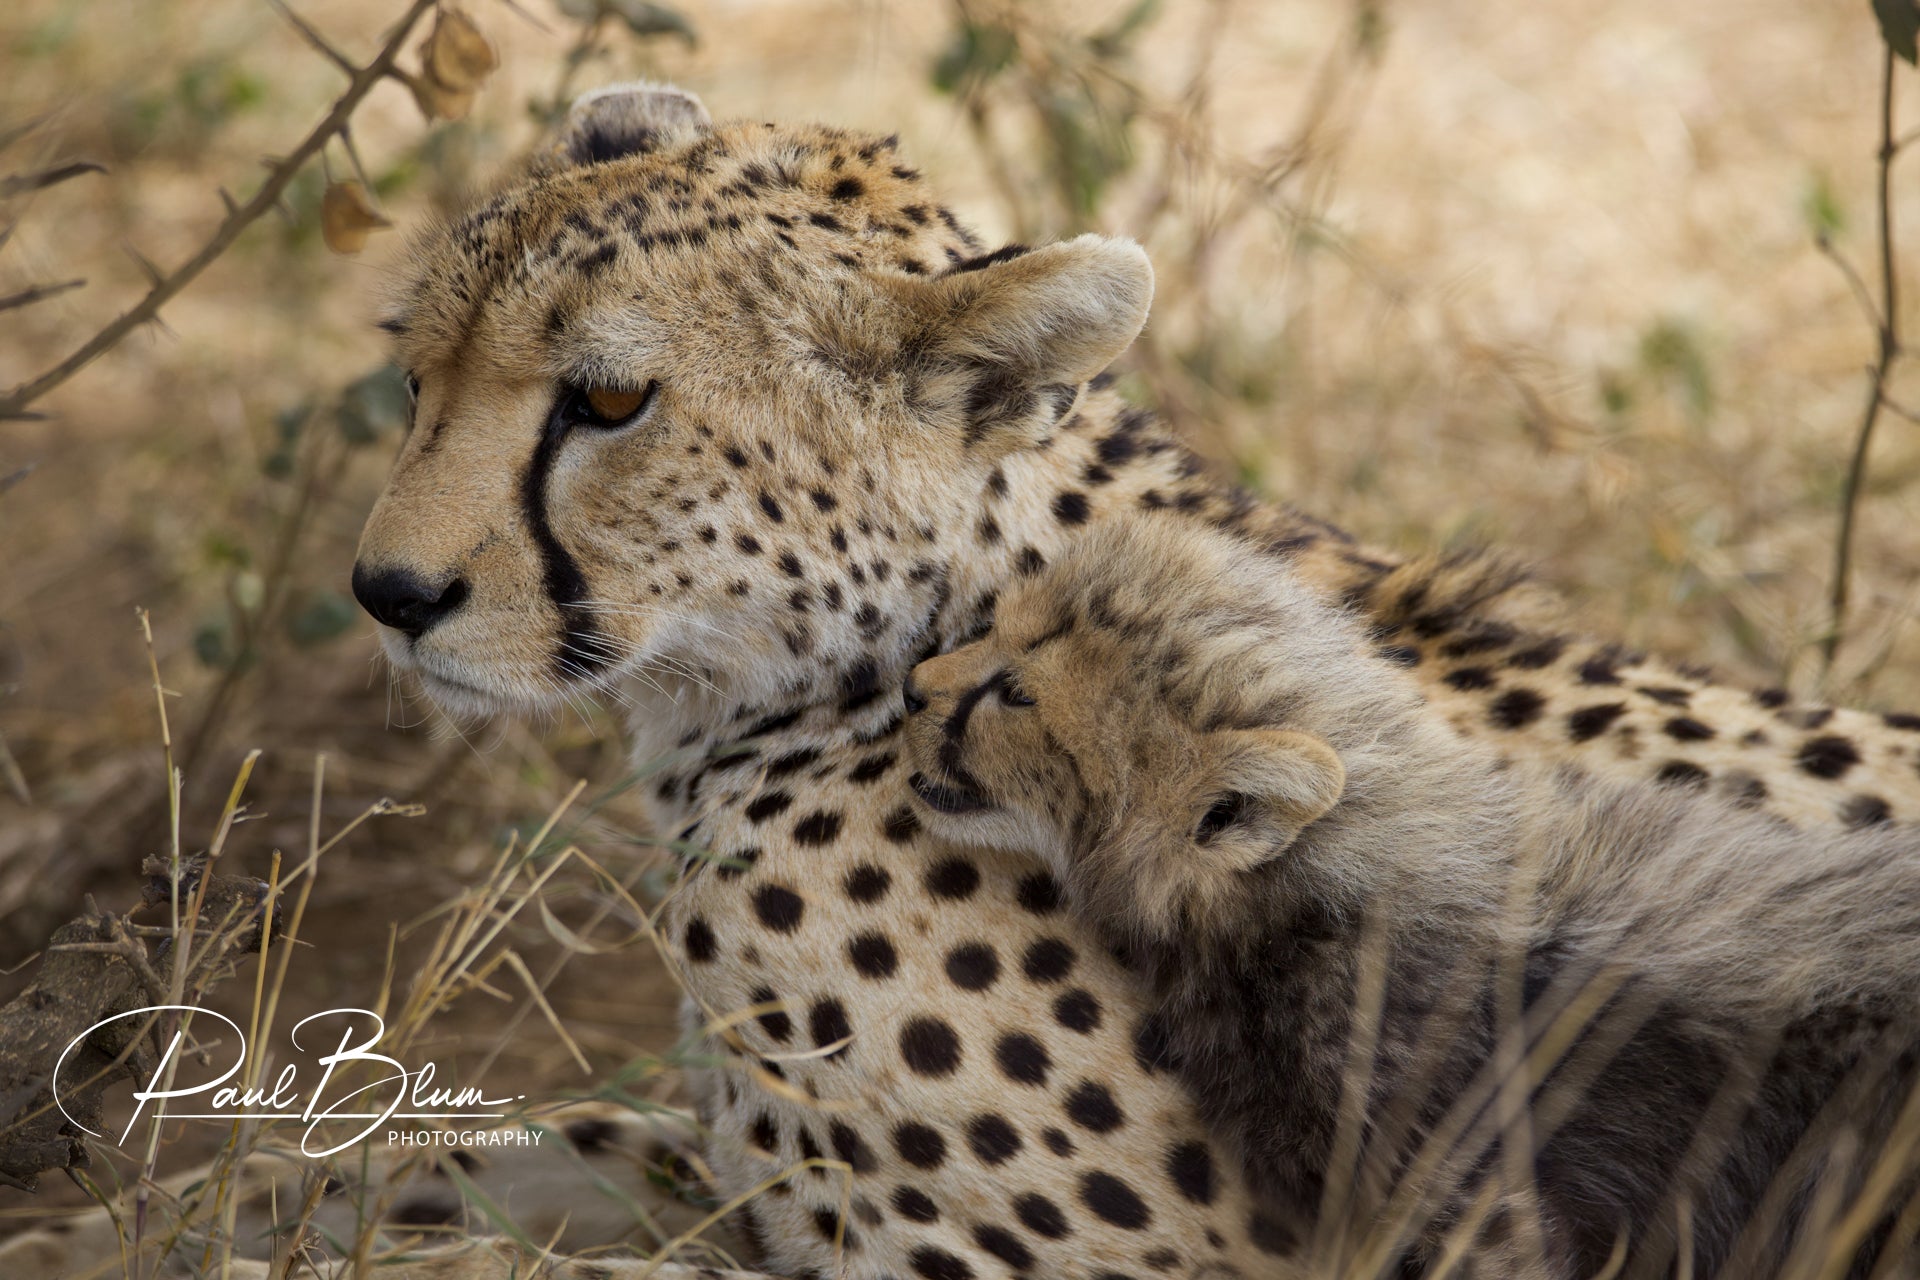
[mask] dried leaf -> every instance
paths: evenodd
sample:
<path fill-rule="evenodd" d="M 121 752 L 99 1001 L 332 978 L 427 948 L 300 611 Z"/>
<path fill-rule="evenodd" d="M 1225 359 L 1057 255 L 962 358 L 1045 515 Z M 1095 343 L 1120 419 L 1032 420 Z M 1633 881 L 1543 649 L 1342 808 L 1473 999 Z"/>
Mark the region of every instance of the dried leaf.
<path fill-rule="evenodd" d="M 363 186 L 355 179 L 330 183 L 323 196 L 321 206 L 321 221 L 324 241 L 332 251 L 342 254 L 354 254 L 363 250 L 371 231 L 393 225 L 372 204 Z"/>
<path fill-rule="evenodd" d="M 416 102 L 426 119 L 456 121 L 464 119 L 470 111 L 476 95 L 473 90 L 457 91 L 441 86 L 430 76 L 405 76 Z"/>
<path fill-rule="evenodd" d="M 499 55 L 492 42 L 472 19 L 458 9 L 443 9 L 439 13 L 434 26 L 421 50 L 421 61 L 426 74 L 441 88 L 456 93 L 470 93 L 479 88 L 486 78 L 499 64 Z"/>

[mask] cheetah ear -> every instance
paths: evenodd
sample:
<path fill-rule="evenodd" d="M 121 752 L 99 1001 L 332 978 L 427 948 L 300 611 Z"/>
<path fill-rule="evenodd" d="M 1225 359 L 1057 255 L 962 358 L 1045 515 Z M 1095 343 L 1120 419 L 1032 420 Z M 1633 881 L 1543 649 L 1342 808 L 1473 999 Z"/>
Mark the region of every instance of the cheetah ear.
<path fill-rule="evenodd" d="M 950 363 L 980 367 L 1002 378 L 1030 385 L 1054 384 L 1077 385 L 1099 373 L 1127 349 L 1144 325 L 1153 293 L 1153 273 L 1147 254 L 1132 241 L 1089 234 L 1034 250 L 1015 245 L 963 263 L 925 286 L 934 293 L 935 315 L 931 346 Z"/>
<path fill-rule="evenodd" d="M 575 99 L 540 165 L 547 170 L 589 166 L 661 149 L 710 131 L 713 122 L 697 96 L 669 85 L 630 81 L 590 91 Z"/>
<path fill-rule="evenodd" d="M 1206 784 L 1196 791 L 1191 808 L 1190 837 L 1209 859 L 1221 859 L 1241 869 L 1250 869 L 1289 849 L 1306 827 L 1332 810 L 1342 795 L 1346 777 L 1344 765 L 1330 744 L 1318 736 L 1291 729 L 1215 730 L 1205 738 L 1210 767 L 1200 772 Z"/>

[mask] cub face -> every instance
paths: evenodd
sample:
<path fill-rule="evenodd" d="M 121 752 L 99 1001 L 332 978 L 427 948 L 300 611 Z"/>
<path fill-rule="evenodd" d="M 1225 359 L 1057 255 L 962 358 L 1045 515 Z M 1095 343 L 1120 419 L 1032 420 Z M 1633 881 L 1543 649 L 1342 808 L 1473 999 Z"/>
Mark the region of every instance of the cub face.
<path fill-rule="evenodd" d="M 1167 919 L 1232 890 L 1235 877 L 1284 854 L 1306 826 L 1330 811 L 1342 794 L 1346 774 L 1339 754 L 1321 736 L 1286 724 L 1287 697 L 1263 705 L 1262 681 L 1237 668 L 1259 659 L 1258 637 L 1240 634 L 1262 622 L 1191 576 L 1174 549 L 1149 536 L 1120 530 L 1096 535 L 1084 550 L 1002 596 L 986 637 L 916 666 L 906 689 L 912 794 L 924 824 L 950 840 L 1039 853 L 1065 878 L 1096 896 L 1122 882 L 1154 918 Z M 1206 654 L 1210 638 L 1220 651 L 1214 662 Z"/>

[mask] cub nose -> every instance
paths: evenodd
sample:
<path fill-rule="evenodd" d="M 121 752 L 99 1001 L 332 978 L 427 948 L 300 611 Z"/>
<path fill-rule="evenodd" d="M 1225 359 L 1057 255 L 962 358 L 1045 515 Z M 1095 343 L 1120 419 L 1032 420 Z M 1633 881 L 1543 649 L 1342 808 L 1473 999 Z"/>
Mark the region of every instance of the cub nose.
<path fill-rule="evenodd" d="M 469 593 L 468 583 L 457 576 L 443 585 L 436 585 L 407 570 L 371 570 L 357 563 L 352 574 L 352 590 L 357 601 L 376 621 L 417 638 L 457 610 Z"/>
<path fill-rule="evenodd" d="M 910 673 L 903 686 L 902 695 L 905 708 L 908 713 L 915 714 L 925 710 L 929 704 L 927 699 L 917 685 Z"/>

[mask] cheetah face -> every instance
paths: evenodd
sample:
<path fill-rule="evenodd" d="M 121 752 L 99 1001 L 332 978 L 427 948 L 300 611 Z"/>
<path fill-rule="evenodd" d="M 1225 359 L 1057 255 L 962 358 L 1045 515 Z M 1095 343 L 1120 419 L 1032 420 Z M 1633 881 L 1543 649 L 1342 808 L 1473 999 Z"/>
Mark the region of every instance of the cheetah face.
<path fill-rule="evenodd" d="M 1137 246 L 1094 238 L 980 255 L 973 240 L 895 156 L 893 141 L 816 128 L 710 124 L 699 104 L 681 92 L 641 86 L 585 99 L 530 179 L 422 240 L 388 326 L 417 393 L 412 429 L 361 539 L 354 592 L 379 623 L 386 655 L 446 707 L 465 712 L 542 709 L 600 691 L 630 702 L 697 689 L 754 702 L 905 657 L 921 645 L 939 603 L 948 553 L 984 480 L 1007 454 L 1043 440 L 1080 385 L 1124 349 L 1143 321 L 1152 277 Z"/>

